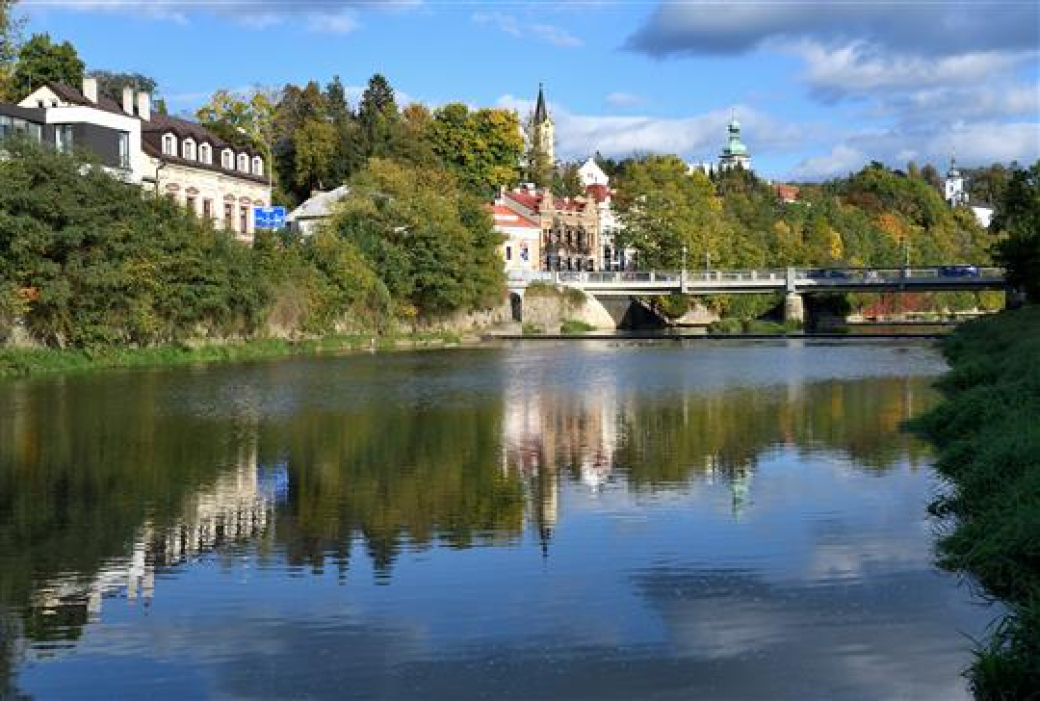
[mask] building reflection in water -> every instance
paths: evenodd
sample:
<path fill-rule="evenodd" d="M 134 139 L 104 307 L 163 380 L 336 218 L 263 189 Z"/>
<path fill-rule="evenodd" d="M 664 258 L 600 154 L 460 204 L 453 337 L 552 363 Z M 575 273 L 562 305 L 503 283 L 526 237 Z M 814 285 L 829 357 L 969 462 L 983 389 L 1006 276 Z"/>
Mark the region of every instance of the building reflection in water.
<path fill-rule="evenodd" d="M 594 496 L 611 485 L 633 491 L 689 489 L 696 480 L 728 491 L 733 518 L 738 520 L 753 506 L 754 478 L 762 456 L 772 450 L 826 451 L 846 459 L 859 470 L 884 470 L 908 458 L 912 467 L 920 463 L 919 453 L 926 449 L 900 430 L 901 422 L 921 413 L 933 395 L 927 379 L 898 377 L 792 384 L 717 392 L 687 391 L 680 397 L 647 397 L 633 390 L 620 397 L 616 385 L 609 383 L 576 391 L 553 388 L 518 377 L 504 389 L 502 470 L 521 475 L 526 487 L 528 520 L 545 545 L 559 519 L 561 480 L 585 486 L 584 494 Z"/>
<path fill-rule="evenodd" d="M 128 557 L 112 558 L 103 563 L 94 577 L 85 581 L 80 574 L 68 574 L 43 583 L 36 589 L 31 605 L 36 615 L 53 616 L 60 610 L 67 613 L 70 609 L 83 608 L 87 614 L 80 619 L 88 623 L 100 622 L 104 598 L 125 595 L 126 599 L 149 604 L 155 594 L 157 572 L 198 558 L 232 543 L 255 542 L 273 536 L 274 508 L 287 497 L 288 475 L 285 465 L 262 466 L 257 463 L 256 438 L 243 447 L 237 466 L 221 473 L 210 483 L 189 496 L 181 507 L 179 517 L 164 525 L 159 525 L 148 519 L 136 530 Z"/>

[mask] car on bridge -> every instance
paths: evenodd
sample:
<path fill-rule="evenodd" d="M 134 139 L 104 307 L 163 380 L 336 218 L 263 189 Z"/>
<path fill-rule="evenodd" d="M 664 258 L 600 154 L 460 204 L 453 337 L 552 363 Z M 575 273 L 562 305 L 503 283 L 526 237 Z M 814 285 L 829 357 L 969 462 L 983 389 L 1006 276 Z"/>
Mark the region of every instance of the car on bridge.
<path fill-rule="evenodd" d="M 815 279 L 825 279 L 846 280 L 850 278 L 850 275 L 847 271 L 839 269 L 810 269 L 805 272 L 807 277 Z"/>
<path fill-rule="evenodd" d="M 965 277 L 976 278 L 980 276 L 979 268 L 974 265 L 952 265 L 948 266 L 940 266 L 938 270 L 940 277 Z"/>

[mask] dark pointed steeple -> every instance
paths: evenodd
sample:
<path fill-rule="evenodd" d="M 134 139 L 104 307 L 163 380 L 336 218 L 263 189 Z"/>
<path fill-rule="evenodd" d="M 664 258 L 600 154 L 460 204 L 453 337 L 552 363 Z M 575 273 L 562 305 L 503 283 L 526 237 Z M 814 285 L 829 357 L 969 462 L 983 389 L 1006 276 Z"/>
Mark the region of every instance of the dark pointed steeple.
<path fill-rule="evenodd" d="M 548 121 L 548 113 L 545 102 L 543 91 L 543 86 L 540 82 L 536 106 L 534 114 L 534 124 L 540 124 Z"/>

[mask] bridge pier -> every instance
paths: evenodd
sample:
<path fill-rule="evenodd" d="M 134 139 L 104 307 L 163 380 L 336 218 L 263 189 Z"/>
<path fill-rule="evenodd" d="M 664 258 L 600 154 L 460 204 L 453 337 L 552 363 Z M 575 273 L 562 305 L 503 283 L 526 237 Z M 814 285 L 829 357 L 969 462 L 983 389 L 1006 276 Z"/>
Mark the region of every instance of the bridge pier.
<path fill-rule="evenodd" d="M 793 322 L 804 326 L 805 318 L 805 308 L 803 296 L 797 293 L 790 292 L 785 296 L 784 307 L 784 318 L 785 322 Z"/>

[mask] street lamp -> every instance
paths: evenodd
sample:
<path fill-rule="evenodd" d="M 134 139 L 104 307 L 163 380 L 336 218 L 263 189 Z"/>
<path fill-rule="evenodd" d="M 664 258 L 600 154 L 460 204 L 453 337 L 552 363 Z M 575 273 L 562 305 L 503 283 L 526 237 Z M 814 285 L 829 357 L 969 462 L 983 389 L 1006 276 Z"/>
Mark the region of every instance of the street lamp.
<path fill-rule="evenodd" d="M 681 274 L 680 279 L 681 287 L 685 289 L 686 273 L 686 264 L 687 246 L 683 244 L 681 251 L 682 256 L 681 263 Z"/>
<path fill-rule="evenodd" d="M 710 251 L 705 251 L 705 273 L 706 277 L 710 277 L 710 265 L 711 267 Z"/>

